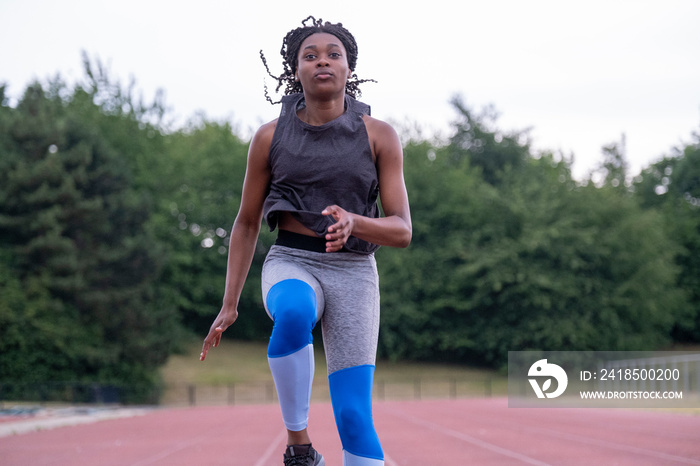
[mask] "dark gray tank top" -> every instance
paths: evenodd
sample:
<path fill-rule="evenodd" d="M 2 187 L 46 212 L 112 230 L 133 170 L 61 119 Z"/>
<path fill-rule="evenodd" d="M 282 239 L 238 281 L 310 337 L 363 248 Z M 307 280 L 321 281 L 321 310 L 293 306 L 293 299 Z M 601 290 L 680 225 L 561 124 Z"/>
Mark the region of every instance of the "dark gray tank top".
<path fill-rule="evenodd" d="M 298 221 L 321 237 L 325 235 L 329 226 L 336 222 L 332 218 L 321 214 L 325 207 L 335 204 L 349 212 L 373 218 L 380 217 L 377 202 L 379 192 L 377 170 L 373 160 L 367 131 L 362 116 L 371 112 L 369 106 L 349 96 L 345 98 L 345 111 L 339 118 L 320 126 L 309 125 L 299 119 L 296 111 L 304 106 L 304 94 L 294 94 L 282 97 L 282 107 L 270 148 L 269 159 L 271 170 L 270 190 L 263 207 L 264 216 L 271 232 L 277 227 L 279 212 L 290 212 Z M 351 236 L 345 246 L 348 251 L 364 254 L 369 254 L 377 250 L 379 246 Z"/>

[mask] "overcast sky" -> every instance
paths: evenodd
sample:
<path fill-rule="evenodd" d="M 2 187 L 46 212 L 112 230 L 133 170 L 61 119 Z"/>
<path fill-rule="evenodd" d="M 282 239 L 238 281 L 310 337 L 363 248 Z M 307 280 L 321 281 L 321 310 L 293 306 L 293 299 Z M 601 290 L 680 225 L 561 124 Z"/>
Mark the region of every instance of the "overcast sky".
<path fill-rule="evenodd" d="M 402 124 L 408 122 L 420 124 L 426 137 L 436 132 L 448 137 L 455 113 L 448 101 L 457 94 L 475 111 L 492 104 L 501 115 L 496 126 L 503 131 L 530 128 L 535 150 L 556 150 L 575 155 L 575 173 L 581 175 L 601 161 L 601 146 L 626 138 L 627 156 L 635 173 L 682 143 L 690 142 L 692 133 L 700 129 L 700 1 L 692 0 L 563 0 L 421 1 L 313 1 L 119 0 L 0 0 L 0 81 L 9 85 L 9 95 L 15 99 L 34 78 L 44 81 L 58 73 L 71 84 L 83 78 L 81 51 L 107 64 L 112 76 L 126 84 L 133 78 L 146 100 L 151 100 L 158 88 L 164 90 L 172 117 L 181 122 L 201 111 L 213 119 L 231 121 L 246 137 L 263 122 L 275 118 L 280 108 L 264 100 L 263 84 L 273 85 L 257 55 L 262 48 L 274 72 L 281 71 L 279 50 L 283 36 L 309 14 L 334 22 L 342 22 L 355 36 L 359 45 L 358 76 L 378 80 L 378 84 L 364 84 L 362 100 L 372 105 L 373 116 Z"/>

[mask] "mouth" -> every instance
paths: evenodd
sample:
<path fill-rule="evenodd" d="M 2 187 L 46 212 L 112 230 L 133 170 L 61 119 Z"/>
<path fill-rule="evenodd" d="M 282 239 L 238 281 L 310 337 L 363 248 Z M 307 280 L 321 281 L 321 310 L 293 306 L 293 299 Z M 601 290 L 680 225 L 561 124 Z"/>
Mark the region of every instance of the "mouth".
<path fill-rule="evenodd" d="M 328 79 L 333 77 L 333 73 L 331 71 L 325 70 L 320 70 L 322 71 L 317 71 L 314 75 L 315 78 L 320 79 Z"/>

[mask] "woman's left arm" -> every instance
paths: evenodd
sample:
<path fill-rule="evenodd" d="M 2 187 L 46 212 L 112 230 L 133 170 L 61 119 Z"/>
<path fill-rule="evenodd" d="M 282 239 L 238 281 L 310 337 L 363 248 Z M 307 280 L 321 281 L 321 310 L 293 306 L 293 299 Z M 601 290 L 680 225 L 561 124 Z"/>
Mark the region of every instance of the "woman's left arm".
<path fill-rule="evenodd" d="M 378 245 L 398 247 L 407 247 L 410 243 L 412 235 L 412 226 L 408 198 L 403 175 L 403 151 L 398 135 L 390 125 L 382 121 L 366 116 L 365 121 L 372 149 L 375 156 L 378 174 L 380 196 L 384 217 L 380 218 L 372 218 L 350 213 L 337 206 L 329 206 L 322 212 L 326 215 L 332 215 L 337 222 L 330 227 L 326 237 L 327 252 L 341 250 L 350 235 Z"/>

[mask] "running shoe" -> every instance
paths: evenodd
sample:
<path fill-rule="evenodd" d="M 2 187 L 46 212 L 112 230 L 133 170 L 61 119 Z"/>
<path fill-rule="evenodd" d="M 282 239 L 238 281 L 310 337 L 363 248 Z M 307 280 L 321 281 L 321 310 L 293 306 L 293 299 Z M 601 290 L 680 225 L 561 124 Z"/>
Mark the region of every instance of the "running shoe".
<path fill-rule="evenodd" d="M 321 454 L 312 448 L 311 444 L 306 445 L 295 445 L 287 446 L 284 456 L 284 466 L 325 466 L 325 461 Z"/>

